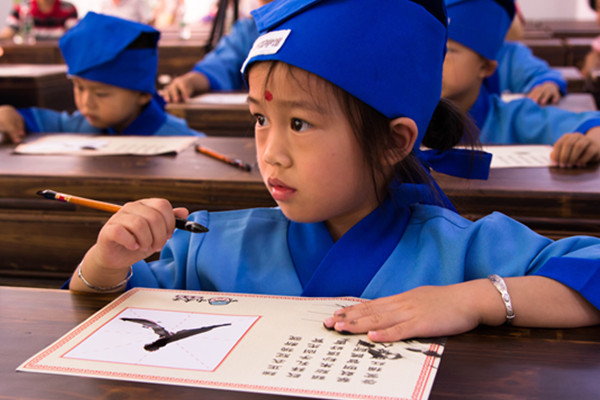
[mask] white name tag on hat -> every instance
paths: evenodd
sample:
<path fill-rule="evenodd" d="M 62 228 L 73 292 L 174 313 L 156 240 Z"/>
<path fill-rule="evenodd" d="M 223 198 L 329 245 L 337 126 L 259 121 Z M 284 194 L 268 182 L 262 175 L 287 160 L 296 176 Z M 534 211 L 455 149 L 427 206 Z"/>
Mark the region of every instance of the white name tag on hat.
<path fill-rule="evenodd" d="M 256 39 L 241 70 L 244 71 L 249 60 L 260 55 L 270 55 L 278 52 L 285 42 L 291 31 L 290 29 L 274 31 L 265 34 Z"/>

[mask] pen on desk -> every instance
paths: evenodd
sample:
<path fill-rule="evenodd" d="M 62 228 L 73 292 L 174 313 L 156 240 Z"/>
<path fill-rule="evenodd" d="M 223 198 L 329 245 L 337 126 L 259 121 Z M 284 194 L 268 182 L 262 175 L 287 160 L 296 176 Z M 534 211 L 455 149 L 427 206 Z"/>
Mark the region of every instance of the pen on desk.
<path fill-rule="evenodd" d="M 90 208 L 114 213 L 121 209 L 120 205 L 90 199 L 57 192 L 50 190 L 41 190 L 37 192 L 37 194 L 46 198 L 79 205 Z M 180 218 L 176 218 L 176 228 L 188 231 L 194 233 L 201 233 L 208 232 L 208 228 L 198 223 Z"/>
<path fill-rule="evenodd" d="M 196 151 L 221 161 L 238 168 L 248 172 L 251 171 L 251 166 L 243 161 L 237 159 L 233 159 L 219 153 L 211 149 L 209 149 L 200 145 L 196 145 Z"/>

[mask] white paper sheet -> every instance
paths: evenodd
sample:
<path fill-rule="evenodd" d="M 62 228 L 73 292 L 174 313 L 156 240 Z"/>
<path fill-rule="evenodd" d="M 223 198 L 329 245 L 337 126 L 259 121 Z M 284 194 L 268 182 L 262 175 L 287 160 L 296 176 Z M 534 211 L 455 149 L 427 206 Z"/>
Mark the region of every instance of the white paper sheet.
<path fill-rule="evenodd" d="M 73 375 L 264 393 L 272 393 L 329 399 L 427 399 L 444 349 L 444 338 L 383 343 L 370 342 L 365 335 L 344 335 L 324 329 L 322 320 L 336 309 L 362 301 L 354 298 L 309 298 L 166 290 L 136 288 L 125 293 L 58 340 L 22 364 L 17 370 L 34 372 Z"/>
<path fill-rule="evenodd" d="M 36 140 L 18 145 L 13 152 L 20 154 L 63 154 L 89 156 L 124 155 L 139 155 L 148 156 L 166 154 L 176 154 L 196 142 L 197 137 L 193 136 L 120 136 L 104 135 L 100 136 L 81 134 L 56 134 L 44 136 Z"/>
<path fill-rule="evenodd" d="M 248 93 L 207 93 L 193 98 L 189 100 L 190 103 L 201 104 L 210 104 L 233 105 L 247 105 L 247 101 Z"/>
<path fill-rule="evenodd" d="M 499 145 L 495 146 L 484 146 L 483 150 L 492 154 L 491 168 L 513 168 L 536 167 L 549 167 L 552 165 L 550 157 L 552 146 L 548 145 Z"/>

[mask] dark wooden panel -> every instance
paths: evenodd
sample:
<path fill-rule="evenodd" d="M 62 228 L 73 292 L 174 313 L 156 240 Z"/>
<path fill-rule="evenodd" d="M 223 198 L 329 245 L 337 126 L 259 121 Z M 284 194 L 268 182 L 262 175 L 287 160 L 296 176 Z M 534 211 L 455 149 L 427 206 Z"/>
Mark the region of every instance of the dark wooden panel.
<path fill-rule="evenodd" d="M 0 104 L 7 104 L 18 108 L 25 107 L 39 107 L 62 111 L 75 111 L 72 82 L 66 76 L 66 66 L 53 64 L 0 64 Z"/>
<path fill-rule="evenodd" d="M 537 399 L 595 399 L 600 391 L 600 327 L 569 329 L 530 329 L 510 327 L 481 327 L 467 333 L 449 337 L 429 399 L 502 399 L 506 400 Z M 68 398 L 86 398 L 93 399 L 126 398 L 132 400 L 153 398 L 202 399 L 228 400 L 295 399 L 299 397 L 277 396 L 243 392 L 140 383 L 105 379 L 89 378 L 15 371 L 18 365 L 65 334 L 109 302 L 115 296 L 103 296 L 72 294 L 67 291 L 0 287 L 0 302 L 2 309 L 0 316 L 0 352 L 2 359 L 0 366 L 0 385 L 3 399 L 20 399 L 61 400 Z"/>
<path fill-rule="evenodd" d="M 554 38 L 555 39 L 523 39 L 522 42 L 530 48 L 534 55 L 548 62 L 552 66 L 568 66 L 573 65 L 568 63 L 567 54 L 567 49 L 563 40 Z"/>

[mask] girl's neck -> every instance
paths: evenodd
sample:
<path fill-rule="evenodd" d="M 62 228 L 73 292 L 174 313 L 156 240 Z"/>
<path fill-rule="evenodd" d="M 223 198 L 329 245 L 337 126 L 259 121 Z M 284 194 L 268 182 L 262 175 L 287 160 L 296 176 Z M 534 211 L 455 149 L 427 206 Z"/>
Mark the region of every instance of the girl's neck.
<path fill-rule="evenodd" d="M 471 109 L 477 100 L 481 89 L 481 84 L 476 89 L 464 94 L 461 98 L 451 99 L 458 107 L 462 111 L 467 114 L 468 114 Z"/>

